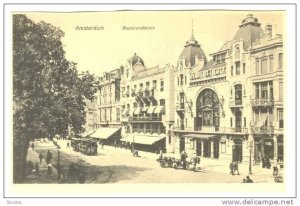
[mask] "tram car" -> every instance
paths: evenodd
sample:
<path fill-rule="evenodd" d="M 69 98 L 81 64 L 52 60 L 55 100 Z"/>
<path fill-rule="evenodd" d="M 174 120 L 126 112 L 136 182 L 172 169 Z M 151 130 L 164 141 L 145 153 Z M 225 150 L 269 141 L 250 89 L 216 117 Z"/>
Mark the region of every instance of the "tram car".
<path fill-rule="evenodd" d="M 97 141 L 93 139 L 86 139 L 84 138 L 80 139 L 76 138 L 72 138 L 71 141 L 71 145 L 74 151 L 78 151 L 86 155 L 96 155 L 97 153 L 97 147 L 98 149 Z"/>

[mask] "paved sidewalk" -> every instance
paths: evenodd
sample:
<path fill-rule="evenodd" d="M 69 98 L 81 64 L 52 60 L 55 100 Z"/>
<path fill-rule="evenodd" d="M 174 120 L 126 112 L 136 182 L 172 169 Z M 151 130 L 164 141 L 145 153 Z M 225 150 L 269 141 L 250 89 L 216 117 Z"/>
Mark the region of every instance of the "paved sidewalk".
<path fill-rule="evenodd" d="M 31 161 L 33 164 L 34 166 L 37 162 L 39 165 L 39 174 L 36 174 L 35 170 L 29 175 L 27 177 L 25 182 L 28 183 L 40 183 L 42 182 L 46 184 L 52 184 L 50 183 L 56 184 L 58 183 L 57 176 L 57 170 L 52 165 L 52 174 L 48 174 L 47 165 L 45 160 L 46 154 L 43 154 L 44 158 L 41 164 L 39 158 L 39 154 L 35 151 L 30 148 L 28 150 L 27 158 L 27 162 Z M 43 143 L 45 147 L 51 147 L 51 144 L 47 143 Z"/>

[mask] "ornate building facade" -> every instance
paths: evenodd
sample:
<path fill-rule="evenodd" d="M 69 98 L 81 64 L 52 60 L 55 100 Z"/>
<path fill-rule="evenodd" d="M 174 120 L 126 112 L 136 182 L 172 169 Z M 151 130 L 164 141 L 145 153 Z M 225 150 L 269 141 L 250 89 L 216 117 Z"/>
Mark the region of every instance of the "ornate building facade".
<path fill-rule="evenodd" d="M 134 54 L 128 61 L 124 69 L 121 85 L 122 95 L 122 103 L 123 107 L 121 120 L 123 125 L 122 132 L 123 137 L 122 141 L 130 143 L 134 143 L 135 147 L 138 149 L 155 152 L 161 149 L 165 148 L 166 131 L 169 129 L 169 122 L 173 120 L 173 112 L 171 107 L 168 106 L 174 101 L 171 99 L 173 92 L 173 77 L 174 75 L 173 68 L 168 65 L 162 68 L 157 66 L 150 68 L 146 67 L 142 58 Z"/>
<path fill-rule="evenodd" d="M 184 150 L 190 155 L 195 155 L 207 158 L 213 158 L 226 161 L 253 162 L 253 164 L 259 164 L 263 158 L 269 158 L 276 162 L 283 162 L 283 146 L 284 140 L 283 119 L 283 73 L 284 69 L 282 36 L 277 34 L 275 26 L 267 25 L 263 28 L 257 18 L 249 13 L 242 21 L 232 39 L 224 43 L 220 49 L 207 57 L 193 33 L 185 45 L 178 59 L 177 66 L 153 67 L 146 67 L 142 58 L 135 54 L 128 60 L 125 66 L 104 75 L 101 79 L 101 89 L 97 99 L 97 105 L 94 110 L 89 110 L 90 120 L 94 120 L 94 129 L 111 125 L 122 127 L 120 138 L 121 142 L 133 143 L 139 149 L 153 152 L 165 148 L 166 152 L 177 154 Z"/>
<path fill-rule="evenodd" d="M 172 138 L 171 144 L 167 144 L 168 151 L 176 153 L 184 150 L 190 154 L 210 158 L 223 159 L 229 161 L 249 162 L 249 158 L 257 164 L 264 157 L 282 161 L 283 151 L 283 104 L 282 100 L 283 96 L 282 51 L 282 38 L 273 31 L 271 26 L 267 25 L 263 31 L 258 19 L 249 14 L 242 22 L 232 40 L 225 42 L 220 50 L 210 55 L 212 59 L 208 61 L 205 53 L 193 35 L 187 42 L 179 58 L 175 74 L 175 105 L 176 109 L 175 120 L 171 134 Z"/>

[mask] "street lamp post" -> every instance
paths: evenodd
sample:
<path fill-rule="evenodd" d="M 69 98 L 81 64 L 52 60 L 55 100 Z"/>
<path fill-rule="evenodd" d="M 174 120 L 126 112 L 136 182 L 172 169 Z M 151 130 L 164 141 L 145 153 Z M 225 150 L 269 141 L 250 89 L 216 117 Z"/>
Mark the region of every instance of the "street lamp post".
<path fill-rule="evenodd" d="M 252 153 L 253 143 L 251 140 L 249 147 L 250 154 L 249 161 L 249 175 L 252 175 Z"/>
<path fill-rule="evenodd" d="M 60 149 L 59 151 L 60 147 L 58 144 L 57 147 L 58 151 L 57 149 L 58 153 L 58 159 L 57 172 L 57 178 L 59 181 L 60 177 Z"/>

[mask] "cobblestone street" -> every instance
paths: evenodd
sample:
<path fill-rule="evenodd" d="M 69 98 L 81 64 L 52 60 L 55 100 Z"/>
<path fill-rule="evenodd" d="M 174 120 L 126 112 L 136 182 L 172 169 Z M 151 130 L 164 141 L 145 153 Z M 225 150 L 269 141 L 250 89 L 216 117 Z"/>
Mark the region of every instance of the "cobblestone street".
<path fill-rule="evenodd" d="M 66 141 L 61 140 L 57 143 L 61 146 L 60 153 L 60 159 L 61 171 L 65 177 L 62 183 L 78 183 L 78 178 L 69 175 L 69 166 L 72 162 L 78 164 L 80 171 L 85 174 L 85 183 L 240 183 L 248 173 L 248 164 L 243 164 L 239 165 L 240 175 L 230 175 L 228 165 L 218 160 L 215 160 L 202 158 L 201 163 L 201 170 L 196 172 L 170 168 L 162 168 L 156 160 L 158 156 L 152 153 L 140 152 L 140 157 L 133 157 L 129 150 L 107 146 L 104 146 L 104 149 L 98 149 L 98 154 L 95 156 L 87 156 L 66 147 Z M 28 159 L 34 163 L 39 161 L 38 155 L 41 151 L 45 157 L 48 148 L 53 155 L 52 164 L 54 166 L 52 175 L 47 174 L 47 167 L 44 161 L 40 166 L 40 175 L 32 174 L 28 176 L 27 182 L 36 183 L 57 183 L 57 172 L 55 168 L 57 168 L 57 149 L 52 142 L 46 143 L 42 143 L 36 142 L 35 150 L 29 149 L 28 155 Z M 274 183 L 274 179 L 272 175 L 272 170 L 265 169 L 255 166 L 251 177 L 255 183 Z"/>

